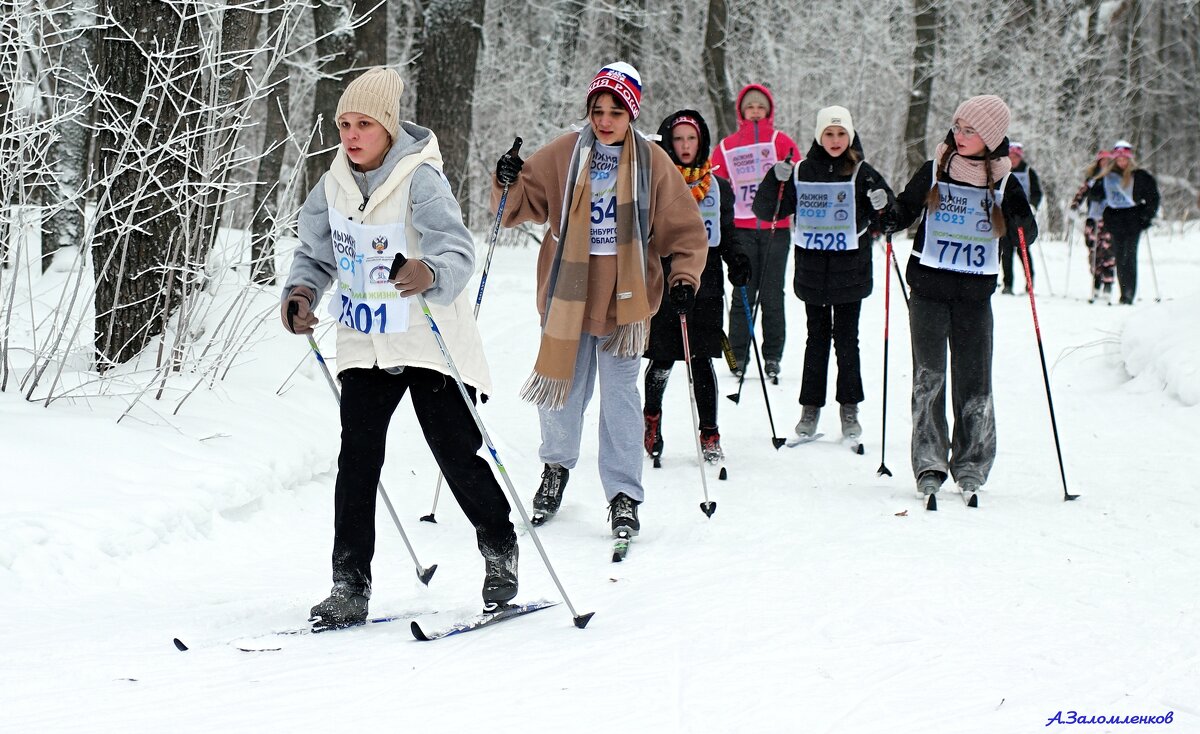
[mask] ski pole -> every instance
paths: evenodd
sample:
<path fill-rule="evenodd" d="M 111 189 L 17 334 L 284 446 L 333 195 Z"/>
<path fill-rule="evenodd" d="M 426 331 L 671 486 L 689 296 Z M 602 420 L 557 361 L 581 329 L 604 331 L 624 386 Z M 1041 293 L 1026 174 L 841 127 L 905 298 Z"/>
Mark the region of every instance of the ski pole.
<path fill-rule="evenodd" d="M 437 563 L 426 569 L 422 567 L 406 534 L 381 480 L 377 484 L 377 489 L 415 565 L 418 577 L 426 586 L 437 568 Z M 319 364 L 329 386 L 337 402 L 341 405 L 340 393 L 324 358 L 312 334 L 306 334 L 311 350 Z M 298 304 L 292 301 L 288 308 L 289 323 L 298 311 Z"/>
<path fill-rule="evenodd" d="M 752 340 L 755 330 L 754 324 L 756 319 L 765 277 L 766 263 L 769 259 L 769 249 L 776 229 L 784 191 L 784 182 L 780 181 L 773 215 L 767 241 L 760 252 L 758 274 L 758 286 L 756 290 L 753 307 L 750 311 L 748 328 Z M 742 374 L 739 378 L 738 393 L 739 399 L 734 399 L 735 403 L 739 402 L 746 371 L 744 363 L 749 361 L 750 350 L 748 346 L 745 355 L 745 360 L 742 364 Z M 792 154 L 789 150 L 784 162 L 791 163 Z M 743 286 L 743 298 L 745 298 L 745 287 Z M 760 366 L 760 376 L 762 371 Z"/>
<path fill-rule="evenodd" d="M 750 344 L 759 374 L 772 436 L 772 445 L 777 449 L 784 445 L 785 439 L 777 437 L 775 428 L 766 385 L 766 380 L 763 369 L 756 338 L 752 327 L 753 323 L 745 286 L 741 286 L 740 290 L 742 303 L 750 330 Z M 739 382 L 739 388 L 737 393 L 726 396 L 736 404 L 740 401 L 742 382 Z"/>
<path fill-rule="evenodd" d="M 1161 298 L 1154 259 L 1153 257 L 1149 232 L 1147 229 L 1146 234 L 1147 254 L 1148 252 L 1152 275 L 1155 288 L 1155 302 L 1161 302 Z"/>
<path fill-rule="evenodd" d="M 1052 285 L 1052 281 L 1049 274 L 1044 248 L 1040 246 L 1038 250 L 1042 265 L 1043 275 L 1042 280 L 1046 285 L 1050 296 L 1054 297 L 1054 293 Z M 1033 284 L 1027 273 L 1027 289 L 1032 292 Z"/>
<path fill-rule="evenodd" d="M 893 249 L 891 247 L 890 232 L 887 236 L 888 246 L 888 258 L 891 262 L 907 308 L 909 305 L 909 296 L 902 273 Z"/>
<path fill-rule="evenodd" d="M 1074 219 L 1068 215 L 1066 236 L 1068 247 L 1068 255 L 1066 267 L 1067 269 L 1064 287 L 1064 297 L 1069 297 L 1069 286 L 1071 271 L 1070 265 L 1072 257 L 1073 246 L 1072 234 Z"/>
<path fill-rule="evenodd" d="M 885 263 L 885 311 L 883 349 L 883 371 L 882 404 L 881 435 L 881 463 L 877 471 L 877 476 L 893 476 L 891 471 L 887 468 L 884 460 L 886 449 L 886 425 L 888 376 L 888 356 L 890 309 L 890 277 L 886 276 L 888 268 Z M 888 260 L 895 262 L 892 244 L 892 231 L 886 231 L 886 252 Z"/>
<path fill-rule="evenodd" d="M 1063 488 L 1063 496 L 1065 502 L 1077 499 L 1079 495 L 1068 493 L 1060 441 L 1057 427 L 1043 345 L 1036 308 L 1036 300 L 1031 288 L 1028 292 L 1033 322 L 1047 398 L 1050 417 Z M 1028 280 L 1029 274 L 1029 264 L 1028 253 L 1024 229 L 1018 226 L 1018 234 L 1022 263 Z"/>
<path fill-rule="evenodd" d="M 695 384 L 693 376 L 690 354 L 690 348 L 686 314 L 680 313 L 680 321 L 684 358 L 687 371 L 693 430 L 700 469 L 704 499 L 699 508 L 710 518 L 716 510 L 716 502 L 709 499 L 706 474 L 704 470 L 704 461 L 699 432 L 700 428 Z"/>
<path fill-rule="evenodd" d="M 473 315 L 477 320 L 494 252 L 497 241 L 510 184 L 504 184 L 492 232 L 475 304 Z M 436 523 L 435 514 L 444 477 L 443 473 L 439 470 L 431 511 L 428 515 L 420 517 L 421 521 Z M 522 140 L 519 136 L 514 139 L 513 145 L 507 153 L 517 155 L 522 144 Z"/>
<path fill-rule="evenodd" d="M 581 615 L 577 613 L 545 551 L 535 527 L 531 521 L 517 493 L 467 389 L 423 295 L 417 293 L 416 298 L 421 309 L 426 318 L 447 366 L 457 385 L 460 393 L 482 438 L 485 443 L 513 501 L 549 573 L 574 619 L 574 623 L 577 628 L 583 629 L 595 612 Z M 407 261 L 403 253 L 397 253 L 392 266 L 392 272 L 396 272 Z"/>

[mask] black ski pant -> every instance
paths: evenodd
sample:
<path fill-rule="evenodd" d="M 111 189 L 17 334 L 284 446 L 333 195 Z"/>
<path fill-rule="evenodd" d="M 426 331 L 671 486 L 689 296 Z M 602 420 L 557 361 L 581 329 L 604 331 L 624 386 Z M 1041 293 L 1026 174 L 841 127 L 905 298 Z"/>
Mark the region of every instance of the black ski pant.
<path fill-rule="evenodd" d="M 993 319 L 990 301 L 943 301 L 930 299 L 913 293 L 910 298 L 910 324 L 913 365 L 911 462 L 914 475 L 918 477 L 925 471 L 936 471 L 959 482 L 970 478 L 985 483 L 996 455 L 996 434 L 992 387 Z M 948 346 L 950 357 L 950 376 L 952 384 L 953 436 L 949 432 L 945 409 Z"/>
<path fill-rule="evenodd" d="M 1020 256 L 1019 244 L 1009 237 L 1003 237 L 1000 241 L 1000 258 L 1002 269 L 1002 284 L 1005 292 L 1012 292 L 1014 283 L 1014 263 L 1016 268 L 1023 271 L 1024 267 Z M 1029 272 L 1026 287 L 1030 289 L 1034 276 L 1034 259 L 1031 252 L 1029 252 Z M 1027 250 L 1033 246 L 1028 245 Z"/>
<path fill-rule="evenodd" d="M 691 363 L 695 388 L 698 414 L 701 428 L 717 429 L 717 400 L 716 379 L 711 359 L 693 357 Z M 652 360 L 648 366 L 645 376 L 645 403 L 644 414 L 655 415 L 662 413 L 662 400 L 670 373 L 675 362 L 671 360 Z"/>
<path fill-rule="evenodd" d="M 806 304 L 807 326 L 807 338 L 799 403 L 804 406 L 823 407 L 825 403 L 831 341 L 836 353 L 837 368 L 836 401 L 840 404 L 858 404 L 864 399 L 858 341 L 858 331 L 861 307 L 861 301 L 835 305 L 822 305 Z"/>
<path fill-rule="evenodd" d="M 508 549 L 516 540 L 514 527 L 509 518 L 510 506 L 487 461 L 478 455 L 483 439 L 453 379 L 433 370 L 409 367 L 396 375 L 380 369 L 349 369 L 341 373 L 341 444 L 335 488 L 334 543 L 332 559 L 333 583 L 369 597 L 372 583 L 371 566 L 375 544 L 375 515 L 377 491 L 385 456 L 387 432 L 391 417 L 406 392 L 410 393 L 414 411 L 429 447 L 453 495 L 476 530 L 478 541 L 496 550 Z M 403 446 L 399 456 L 416 449 L 412 446 Z M 474 402 L 474 388 L 468 388 Z"/>
<path fill-rule="evenodd" d="M 1137 258 L 1138 247 L 1141 231 L 1128 232 L 1110 230 L 1117 279 L 1119 286 L 1121 303 L 1132 304 L 1136 295 L 1138 271 Z"/>
<path fill-rule="evenodd" d="M 785 226 L 778 226 L 772 235 L 769 227 L 764 226 L 761 230 L 737 229 L 737 244 L 753 264 L 751 278 L 745 289 L 748 304 L 753 312 L 756 296 L 762 320 L 761 358 L 765 361 L 781 361 L 787 334 L 784 310 L 785 296 L 784 288 L 788 256 L 790 249 L 790 231 Z M 745 307 L 742 302 L 741 289 L 735 287 L 730 308 L 729 342 L 741 368 L 745 369 L 750 359 L 750 338 Z"/>

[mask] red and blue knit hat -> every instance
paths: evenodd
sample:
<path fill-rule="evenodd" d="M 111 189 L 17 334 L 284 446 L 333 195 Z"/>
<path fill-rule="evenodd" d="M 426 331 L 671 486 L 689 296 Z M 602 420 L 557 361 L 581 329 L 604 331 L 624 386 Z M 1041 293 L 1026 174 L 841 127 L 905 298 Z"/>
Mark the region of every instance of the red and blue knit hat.
<path fill-rule="evenodd" d="M 636 119 L 639 115 L 642 92 L 642 86 L 639 72 L 630 64 L 618 61 L 613 63 L 607 64 L 599 71 L 589 86 L 587 92 L 587 98 L 589 102 L 594 94 L 600 91 L 608 91 L 613 93 L 629 113 L 632 119 Z"/>

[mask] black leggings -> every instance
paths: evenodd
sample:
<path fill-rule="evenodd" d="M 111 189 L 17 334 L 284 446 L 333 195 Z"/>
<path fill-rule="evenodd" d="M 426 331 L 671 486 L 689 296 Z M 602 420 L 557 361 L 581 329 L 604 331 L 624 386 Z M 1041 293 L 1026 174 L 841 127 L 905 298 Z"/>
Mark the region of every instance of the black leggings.
<path fill-rule="evenodd" d="M 702 429 L 717 429 L 717 401 L 715 373 L 710 358 L 692 358 L 691 363 L 693 372 L 700 425 Z M 671 370 L 675 363 L 671 360 L 651 360 L 645 374 L 645 404 L 644 413 L 648 415 L 662 414 L 662 400 Z"/>

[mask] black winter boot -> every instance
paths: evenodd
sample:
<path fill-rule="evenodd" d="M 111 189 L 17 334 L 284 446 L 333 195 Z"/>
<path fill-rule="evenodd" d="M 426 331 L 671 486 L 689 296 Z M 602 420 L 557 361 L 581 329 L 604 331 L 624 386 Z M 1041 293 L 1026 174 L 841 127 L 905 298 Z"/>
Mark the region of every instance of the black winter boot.
<path fill-rule="evenodd" d="M 518 579 L 517 575 L 519 548 L 515 535 L 507 549 L 499 550 L 494 549 L 484 542 L 479 540 L 479 549 L 485 561 L 485 575 L 482 591 L 485 608 L 509 602 L 518 594 Z"/>
<path fill-rule="evenodd" d="M 365 623 L 368 611 L 368 597 L 355 592 L 347 587 L 338 585 L 333 587 L 330 596 L 311 608 L 309 621 L 314 623 L 312 628 L 316 631 L 357 625 Z"/>

